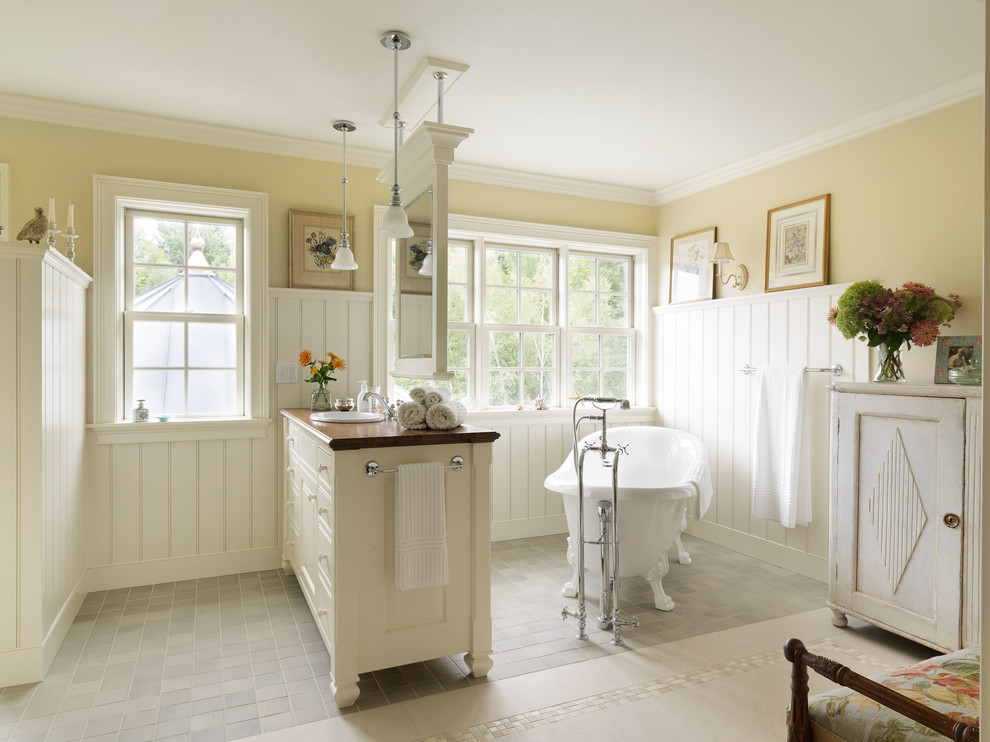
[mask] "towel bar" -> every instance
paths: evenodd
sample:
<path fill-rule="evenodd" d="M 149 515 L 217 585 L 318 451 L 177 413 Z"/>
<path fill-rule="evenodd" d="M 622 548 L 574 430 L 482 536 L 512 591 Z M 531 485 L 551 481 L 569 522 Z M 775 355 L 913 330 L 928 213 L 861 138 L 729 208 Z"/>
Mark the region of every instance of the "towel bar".
<path fill-rule="evenodd" d="M 827 372 L 832 374 L 837 377 L 842 375 L 843 371 L 842 365 L 837 363 L 830 367 L 805 367 L 804 372 Z M 738 369 L 739 372 L 747 375 L 758 369 L 751 367 L 748 363 Z"/>
<path fill-rule="evenodd" d="M 377 461 L 370 461 L 365 464 L 365 474 L 371 478 L 380 474 L 393 473 L 397 472 L 397 468 L 389 469 L 382 469 Z M 450 469 L 458 471 L 464 467 L 464 458 L 458 454 L 452 457 L 449 465 L 444 465 L 444 469 Z"/>

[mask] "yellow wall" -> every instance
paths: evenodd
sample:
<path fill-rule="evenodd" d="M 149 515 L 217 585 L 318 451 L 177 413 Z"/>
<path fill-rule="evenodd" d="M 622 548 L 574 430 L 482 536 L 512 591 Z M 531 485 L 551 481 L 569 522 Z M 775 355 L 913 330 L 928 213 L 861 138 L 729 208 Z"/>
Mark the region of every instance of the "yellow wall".
<path fill-rule="evenodd" d="M 274 287 L 288 286 L 288 209 L 338 212 L 341 207 L 341 165 L 331 163 L 10 119 L 0 119 L 0 161 L 10 165 L 11 194 L 9 231 L 4 236 L 12 241 L 22 225 L 32 217 L 35 205 L 46 208 L 50 194 L 56 197 L 56 221 L 64 225 L 68 203 L 76 203 L 76 229 L 84 236 L 77 241 L 77 264 L 88 272 L 92 272 L 93 174 L 268 192 L 270 199 L 270 238 L 269 284 Z M 452 184 L 451 209 L 454 213 L 644 234 L 656 233 L 656 214 L 654 208 L 467 183 Z M 355 289 L 371 292 L 373 281 L 373 205 L 388 203 L 388 186 L 376 181 L 376 170 L 348 165 L 348 207 L 356 217 L 352 242 L 360 268 L 355 278 Z"/>
<path fill-rule="evenodd" d="M 658 207 L 660 298 L 667 303 L 671 237 L 713 226 L 718 227 L 718 240 L 729 242 L 735 259 L 749 267 L 750 282 L 744 293 L 762 293 L 765 283 L 767 210 L 827 193 L 831 194 L 830 284 L 873 279 L 893 288 L 908 280 L 928 283 L 941 293 L 958 292 L 964 304 L 948 335 L 981 334 L 982 328 L 983 184 L 983 100 L 982 96 Z M 930 384 L 934 358 L 929 350 L 914 349 L 905 357 L 908 380 Z M 737 290 L 718 285 L 717 296 L 738 296 Z"/>

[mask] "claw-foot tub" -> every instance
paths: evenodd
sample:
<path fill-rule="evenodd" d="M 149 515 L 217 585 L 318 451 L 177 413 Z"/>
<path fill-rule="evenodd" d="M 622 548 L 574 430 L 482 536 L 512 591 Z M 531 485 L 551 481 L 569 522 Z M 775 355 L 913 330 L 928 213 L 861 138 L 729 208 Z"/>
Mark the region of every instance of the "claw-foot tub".
<path fill-rule="evenodd" d="M 713 495 L 705 445 L 693 435 L 671 428 L 630 426 L 609 429 L 606 434 L 609 445 L 626 447 L 626 455 L 620 455 L 618 478 L 618 529 L 620 564 L 620 578 L 643 575 L 652 587 L 656 609 L 668 611 L 674 609 L 674 601 L 663 591 L 662 580 L 669 570 L 668 550 L 676 543 L 679 563 L 690 563 L 690 558 L 680 542 L 680 535 L 686 526 L 686 513 L 700 519 L 707 510 Z M 574 458 L 569 454 L 560 467 L 545 479 L 545 487 L 562 495 L 569 531 L 567 557 L 573 571 L 571 579 L 564 585 L 563 595 L 576 597 L 578 564 L 576 549 L 578 539 L 577 476 Z M 584 462 L 585 542 L 596 540 L 598 519 L 597 504 L 601 499 L 611 499 L 612 470 L 602 464 L 602 459 L 588 452 Z M 599 558 L 597 546 L 587 545 L 588 558 L 592 563 Z M 579 452 L 587 442 L 599 440 L 600 432 L 587 436 L 578 443 Z"/>

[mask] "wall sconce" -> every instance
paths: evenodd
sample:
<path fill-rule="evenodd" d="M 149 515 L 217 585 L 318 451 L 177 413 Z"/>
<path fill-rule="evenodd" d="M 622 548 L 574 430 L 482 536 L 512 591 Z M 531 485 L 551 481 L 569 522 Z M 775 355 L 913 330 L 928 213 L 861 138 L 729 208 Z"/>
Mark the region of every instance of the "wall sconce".
<path fill-rule="evenodd" d="M 745 265 L 739 263 L 736 271 L 726 274 L 723 273 L 723 264 L 730 263 L 734 260 L 727 242 L 716 242 L 714 253 L 712 260 L 716 268 L 715 274 L 721 283 L 729 285 L 738 290 L 744 289 L 748 282 L 748 270 Z"/>

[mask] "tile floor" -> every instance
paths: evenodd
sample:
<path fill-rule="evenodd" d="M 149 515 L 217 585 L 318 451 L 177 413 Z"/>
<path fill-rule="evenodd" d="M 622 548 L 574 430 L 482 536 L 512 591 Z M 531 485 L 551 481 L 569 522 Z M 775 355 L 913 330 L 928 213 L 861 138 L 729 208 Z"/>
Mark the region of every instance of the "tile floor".
<path fill-rule="evenodd" d="M 693 564 L 673 564 L 664 586 L 678 606 L 669 614 L 652 609 L 652 593 L 642 577 L 623 581 L 623 606 L 640 619 L 641 627 L 626 634 L 627 647 L 611 647 L 608 633 L 589 628 L 589 641 L 574 640 L 575 623 L 560 621 L 560 607 L 574 601 L 560 598 L 560 586 L 568 575 L 562 535 L 492 544 L 495 667 L 487 679 L 469 678 L 460 657 L 439 659 L 362 675 L 360 704 L 350 709 L 338 710 L 328 692 L 329 660 L 295 579 L 278 571 L 238 575 L 90 594 L 44 682 L 5 689 L 0 696 L 0 740 L 63 742 L 92 739 L 143 742 L 155 739 L 230 740 L 339 717 L 356 720 L 377 707 L 400 706 L 465 691 L 480 693 L 514 683 L 526 683 L 549 672 L 567 673 L 572 665 L 599 658 L 617 659 L 692 641 L 703 635 L 741 629 L 821 606 L 826 589 L 819 583 L 700 540 L 685 539 Z M 600 708 L 597 701 L 583 704 L 584 713 Z M 528 728 L 510 723 L 501 730 Z M 705 683 L 719 676 L 701 673 Z M 556 718 L 553 707 L 544 717 Z"/>

